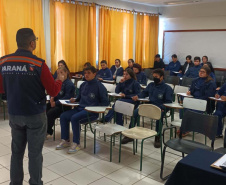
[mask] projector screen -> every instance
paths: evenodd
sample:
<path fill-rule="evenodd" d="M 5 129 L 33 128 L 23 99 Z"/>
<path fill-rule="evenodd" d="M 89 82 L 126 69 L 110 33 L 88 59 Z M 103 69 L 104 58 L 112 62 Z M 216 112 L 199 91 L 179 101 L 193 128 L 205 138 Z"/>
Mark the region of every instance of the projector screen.
<path fill-rule="evenodd" d="M 172 54 L 176 54 L 178 56 L 178 60 L 181 62 L 182 66 L 186 60 L 186 55 L 191 55 L 193 60 L 195 56 L 199 56 L 201 59 L 204 55 L 208 56 L 210 62 L 212 62 L 214 68 L 226 68 L 226 30 L 177 30 L 171 31 L 164 31 L 163 50 L 163 59 L 166 64 L 173 60 L 171 58 Z"/>

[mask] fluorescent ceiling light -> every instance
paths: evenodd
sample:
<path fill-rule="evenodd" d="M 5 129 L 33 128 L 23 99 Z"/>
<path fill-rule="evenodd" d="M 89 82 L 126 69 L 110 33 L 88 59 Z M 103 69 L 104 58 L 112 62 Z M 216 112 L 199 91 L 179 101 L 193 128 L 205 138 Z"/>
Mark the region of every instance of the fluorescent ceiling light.
<path fill-rule="evenodd" d="M 179 5 L 184 4 L 197 3 L 201 1 L 199 0 L 189 0 L 185 1 L 176 1 L 166 2 L 163 4 L 170 5 Z"/>

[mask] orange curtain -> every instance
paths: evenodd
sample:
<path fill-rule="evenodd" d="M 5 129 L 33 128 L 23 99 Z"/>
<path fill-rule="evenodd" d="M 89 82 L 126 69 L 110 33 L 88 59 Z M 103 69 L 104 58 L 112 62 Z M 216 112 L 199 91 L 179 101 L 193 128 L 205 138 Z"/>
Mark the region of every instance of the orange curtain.
<path fill-rule="evenodd" d="M 136 33 L 136 44 L 135 48 L 136 52 L 135 56 L 135 62 L 140 64 L 143 68 L 152 68 L 154 65 L 154 57 L 158 52 L 158 41 L 159 21 L 159 16 L 157 15 L 144 15 L 139 13 L 137 14 Z"/>
<path fill-rule="evenodd" d="M 42 1 L 34 0 L 0 0 L 0 45 L 1 43 L 0 50 L 0 55 L 4 55 L 15 52 L 17 48 L 16 39 L 16 33 L 18 29 L 27 27 L 33 29 L 33 30 L 35 34 L 38 39 L 36 49 L 34 52 L 34 54 L 41 58 L 45 59 L 46 57 L 45 42 L 43 22 Z"/>
<path fill-rule="evenodd" d="M 129 58 L 133 58 L 133 37 L 134 31 L 133 27 L 134 23 L 134 16 L 132 12 L 126 12 L 121 10 L 115 9 L 111 9 L 107 7 L 106 7 L 101 6 L 99 12 L 99 64 L 101 60 L 105 60 L 108 62 L 108 66 L 114 65 L 114 63 L 115 59 L 119 58 L 121 60 L 121 64 L 124 68 L 128 66 L 127 62 Z"/>
<path fill-rule="evenodd" d="M 94 4 L 80 3 L 71 1 L 62 3 L 52 0 L 50 0 L 50 16 L 51 38 L 51 69 L 53 73 L 56 70 L 58 61 L 64 59 L 68 66 L 71 72 L 81 71 L 85 62 L 89 62 L 95 66 L 96 60 L 96 8 Z"/>

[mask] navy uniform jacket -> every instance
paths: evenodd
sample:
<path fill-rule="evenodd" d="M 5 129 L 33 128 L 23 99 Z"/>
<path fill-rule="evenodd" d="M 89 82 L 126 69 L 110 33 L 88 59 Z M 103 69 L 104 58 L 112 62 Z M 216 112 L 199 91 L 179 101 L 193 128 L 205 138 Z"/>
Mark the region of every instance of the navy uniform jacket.
<path fill-rule="evenodd" d="M 107 69 L 100 69 L 97 73 L 97 78 L 103 78 L 103 80 L 112 80 L 113 79 L 112 74 L 109 68 L 105 68 Z"/>
<path fill-rule="evenodd" d="M 116 77 L 119 76 L 123 76 L 123 68 L 121 67 L 119 67 L 115 75 Z M 116 69 L 115 65 L 112 65 L 110 69 L 112 74 L 113 76 L 114 74 L 116 70 Z"/>
<path fill-rule="evenodd" d="M 59 92 L 61 88 L 62 83 L 60 80 L 54 81 L 48 67 L 43 59 L 41 59 L 34 55 L 30 51 L 22 49 L 18 49 L 15 53 L 5 56 L 0 59 L 0 73 L 3 77 L 4 90 L 5 90 L 7 97 L 8 111 L 10 115 L 21 116 L 29 116 L 39 114 L 45 112 L 46 108 L 46 99 L 45 88 L 50 96 L 56 96 Z"/>
<path fill-rule="evenodd" d="M 61 102 L 60 104 L 59 99 L 69 99 L 75 96 L 75 87 L 71 80 L 70 79 L 66 79 L 62 84 L 61 90 L 57 96 L 53 98 L 55 99 L 54 100 L 57 106 L 60 105 L 61 105 Z"/>
<path fill-rule="evenodd" d="M 159 63 L 158 61 L 154 61 L 154 69 L 156 69 L 161 68 L 159 69 L 165 68 L 165 65 L 162 59 L 160 59 Z"/>
<path fill-rule="evenodd" d="M 211 71 L 210 75 L 212 78 L 214 82 L 216 82 L 216 78 L 214 73 L 212 72 Z"/>
<path fill-rule="evenodd" d="M 155 83 L 153 82 L 149 84 L 148 85 L 139 95 L 138 93 L 138 97 L 141 98 L 149 97 L 150 103 L 155 105 L 164 110 L 164 103 L 172 103 L 172 99 L 173 91 L 171 87 L 164 83 L 166 82 L 163 81 L 159 84 L 155 85 Z"/>
<path fill-rule="evenodd" d="M 120 93 L 120 92 L 125 94 L 126 95 L 125 98 L 130 98 L 140 93 L 141 89 L 140 85 L 137 81 L 133 79 L 129 79 L 122 83 L 119 83 L 116 87 L 115 91 L 116 93 Z"/>
<path fill-rule="evenodd" d="M 95 79 L 94 79 L 90 81 L 85 81 L 85 82 L 81 84 L 78 95 L 76 98 L 76 101 L 79 101 L 79 106 L 84 108 L 87 106 L 108 106 L 109 104 L 107 93 L 107 91 L 103 84 L 99 81 Z"/>
<path fill-rule="evenodd" d="M 217 102 L 217 109 L 218 111 L 222 111 L 222 112 L 226 113 L 226 103 L 224 102 Z M 224 95 L 222 96 L 226 96 L 226 82 L 220 89 L 217 94 L 221 96 Z"/>
<path fill-rule="evenodd" d="M 208 97 L 214 97 L 216 88 L 216 84 L 212 81 L 205 82 L 206 78 L 198 78 L 194 80 L 193 79 L 192 84 L 190 88 L 191 95 L 198 99 L 208 100 Z"/>
<path fill-rule="evenodd" d="M 141 73 L 137 73 L 136 75 L 138 83 L 145 85 L 147 85 L 147 78 L 144 72 L 139 72 Z"/>
<path fill-rule="evenodd" d="M 185 72 L 185 71 L 188 65 L 189 65 L 188 70 L 186 72 L 192 67 L 194 67 L 194 63 L 192 62 L 188 63 L 187 60 L 183 66 L 181 66 L 182 73 L 184 76 Z"/>
<path fill-rule="evenodd" d="M 181 67 L 181 65 L 179 61 L 176 61 L 175 64 L 172 60 L 172 62 L 170 62 L 166 69 L 166 70 L 170 70 L 170 76 L 177 76 L 177 74 L 172 72 L 174 71 L 179 72 L 179 71 Z"/>
<path fill-rule="evenodd" d="M 196 66 L 189 68 L 185 74 L 186 77 L 193 78 L 198 78 L 199 76 L 199 70 L 201 69 L 201 65 L 197 65 L 199 66 Z"/>

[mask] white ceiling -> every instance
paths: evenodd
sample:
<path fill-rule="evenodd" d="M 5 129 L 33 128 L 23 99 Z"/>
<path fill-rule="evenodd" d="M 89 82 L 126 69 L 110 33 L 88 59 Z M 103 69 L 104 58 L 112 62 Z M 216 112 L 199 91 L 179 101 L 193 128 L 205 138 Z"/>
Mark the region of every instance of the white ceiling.
<path fill-rule="evenodd" d="M 187 0 L 119 0 L 122 1 L 127 2 L 131 2 L 133 3 L 146 5 L 153 6 L 173 6 L 171 5 L 167 5 L 163 3 L 171 2 L 180 1 L 178 2 L 189 1 Z M 226 2 L 226 0 L 198 0 L 201 1 L 197 3 L 209 3 L 213 2 L 211 3 L 218 2 Z M 191 4 L 198 4 L 194 2 L 195 3 L 188 3 Z M 196 0 L 192 0 L 194 1 Z M 180 5 L 182 5 L 181 3 Z"/>

